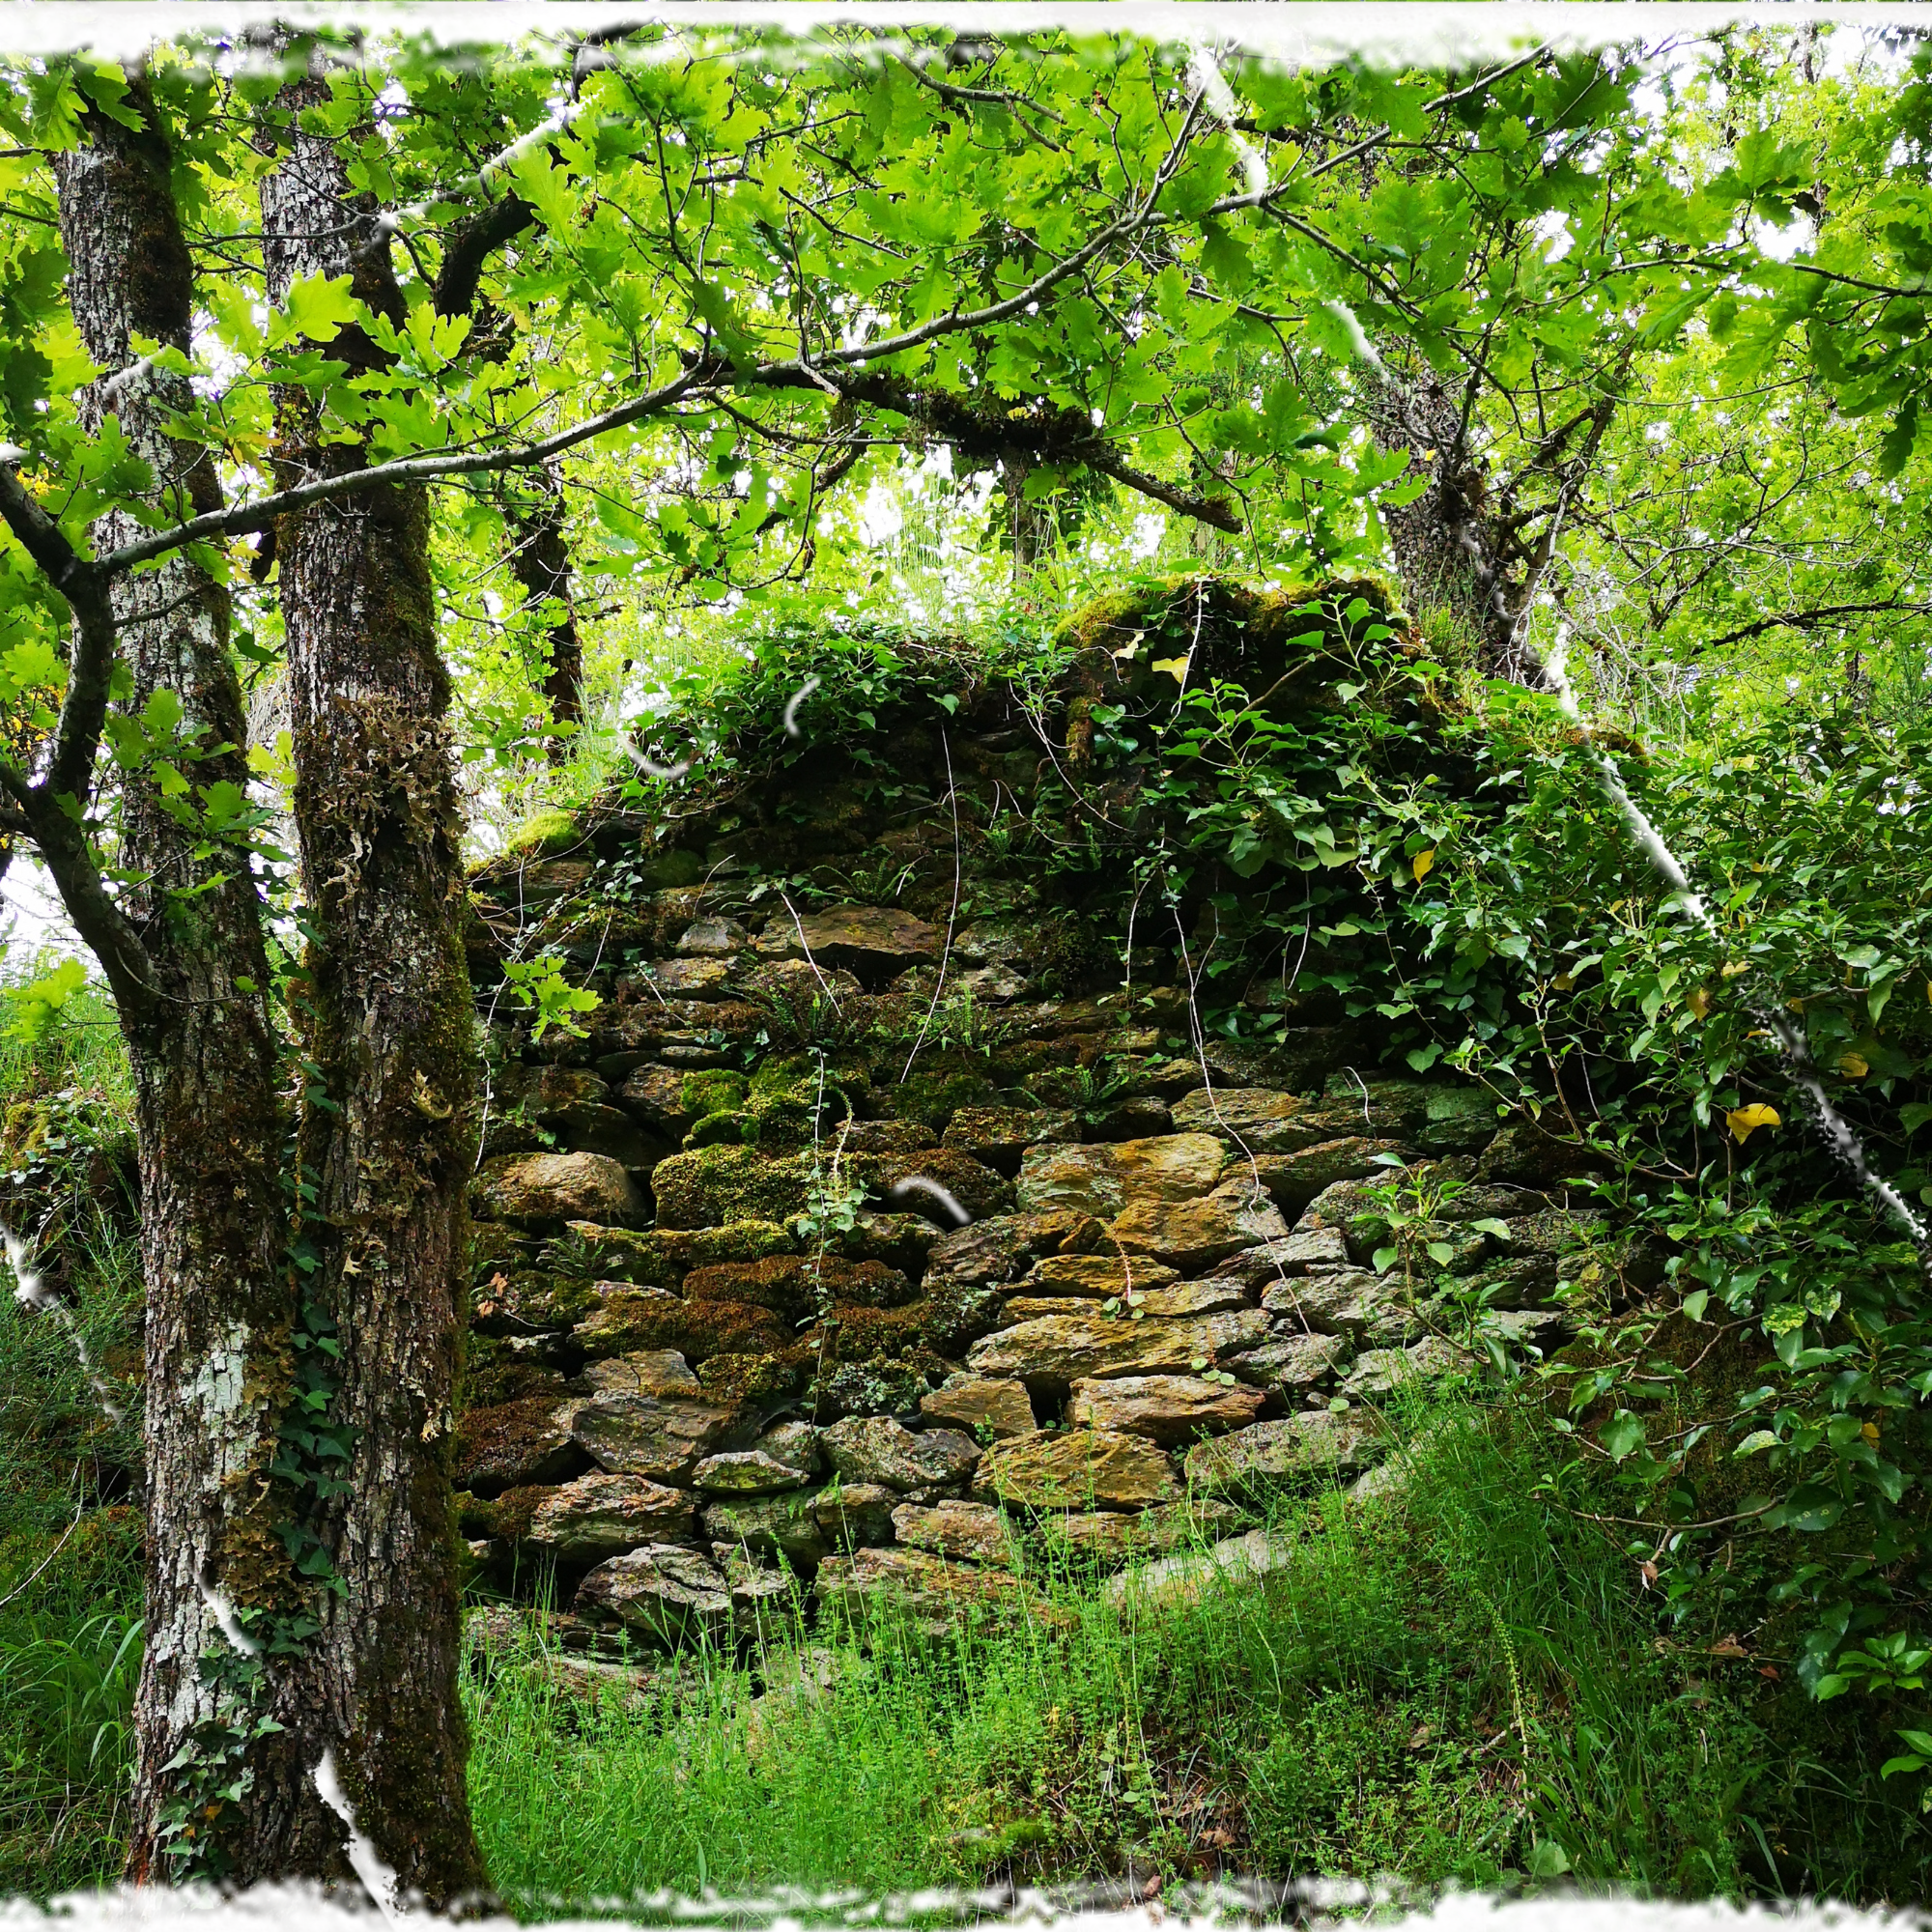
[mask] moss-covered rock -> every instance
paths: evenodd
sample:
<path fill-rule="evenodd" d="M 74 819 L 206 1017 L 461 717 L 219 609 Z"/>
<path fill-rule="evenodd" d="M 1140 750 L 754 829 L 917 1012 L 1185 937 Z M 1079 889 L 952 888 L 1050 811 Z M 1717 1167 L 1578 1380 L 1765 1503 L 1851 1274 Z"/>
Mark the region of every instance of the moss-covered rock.
<path fill-rule="evenodd" d="M 776 1157 L 743 1146 L 715 1146 L 681 1153 L 662 1163 L 651 1178 L 661 1227 L 679 1229 L 715 1228 L 741 1218 L 780 1223 L 806 1210 L 812 1178 L 810 1162 L 794 1156 Z"/>

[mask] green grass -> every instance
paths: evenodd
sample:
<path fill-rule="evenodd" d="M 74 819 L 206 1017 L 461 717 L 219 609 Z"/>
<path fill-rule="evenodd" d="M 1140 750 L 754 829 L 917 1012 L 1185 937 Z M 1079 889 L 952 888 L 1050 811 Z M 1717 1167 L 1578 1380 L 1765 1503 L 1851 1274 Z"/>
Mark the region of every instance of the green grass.
<path fill-rule="evenodd" d="M 1157 1614 L 1124 1612 L 1066 1575 L 1046 1579 L 1060 1617 L 931 1646 L 887 1626 L 838 1651 L 832 1690 L 765 1720 L 756 1754 L 746 1747 L 752 1679 L 715 1656 L 690 1664 L 639 1709 L 570 1694 L 535 1639 L 521 1658 L 481 1660 L 472 1677 L 472 1799 L 495 1881 L 521 1911 L 668 1888 L 851 1884 L 870 1891 L 1009 1875 L 1074 1879 L 1136 1867 L 1177 1873 L 1392 1875 L 1415 1885 L 1495 1886 L 1558 1876 L 1672 1895 L 1747 1895 L 1814 1888 L 1869 1897 L 1917 1889 L 1910 1818 L 1869 1788 L 1810 1812 L 1756 1673 L 1658 1649 L 1658 1622 L 1635 1598 L 1634 1566 L 1560 1507 L 1535 1497 L 1533 1445 L 1455 1435 L 1435 1436 L 1406 1500 L 1369 1513 L 1333 1495 L 1282 1502 L 1274 1527 L 1298 1545 L 1286 1569 Z"/>

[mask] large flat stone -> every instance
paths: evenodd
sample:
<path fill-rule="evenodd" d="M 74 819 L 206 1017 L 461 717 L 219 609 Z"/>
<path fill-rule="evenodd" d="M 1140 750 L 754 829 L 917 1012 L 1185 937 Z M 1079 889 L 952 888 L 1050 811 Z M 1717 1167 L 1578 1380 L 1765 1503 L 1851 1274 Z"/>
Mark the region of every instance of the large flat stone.
<path fill-rule="evenodd" d="M 1135 1514 L 1110 1511 L 1081 1512 L 1040 1520 L 1034 1531 L 1050 1551 L 1062 1551 L 1103 1568 L 1115 1567 L 1131 1559 L 1223 1536 L 1240 1520 L 1240 1511 L 1229 1504 L 1212 1498 L 1190 1498 Z"/>
<path fill-rule="evenodd" d="M 900 909 L 842 903 L 800 916 L 795 924 L 787 918 L 774 923 L 781 935 L 797 938 L 820 966 L 845 967 L 869 980 L 887 977 L 912 965 L 938 960 L 945 941 L 945 932 Z"/>
<path fill-rule="evenodd" d="M 1298 1214 L 1334 1182 L 1382 1177 L 1389 1169 L 1384 1154 L 1406 1165 L 1418 1158 L 1412 1147 L 1395 1141 L 1353 1135 L 1315 1144 L 1298 1151 L 1258 1156 L 1255 1164 L 1259 1179 L 1273 1200 L 1286 1213 Z"/>
<path fill-rule="evenodd" d="M 581 1404 L 536 1397 L 464 1411 L 457 1423 L 453 1476 L 458 1488 L 485 1497 L 513 1487 L 562 1482 L 587 1470 L 589 1459 L 572 1436 L 572 1421 Z"/>
<path fill-rule="evenodd" d="M 500 1501 L 507 1515 L 512 1500 L 528 1501 L 529 1515 L 524 1540 L 567 1560 L 598 1559 L 654 1543 L 691 1542 L 697 1528 L 690 1493 L 632 1475 L 592 1473 L 554 1489 L 511 1491 Z"/>
<path fill-rule="evenodd" d="M 810 1571 L 822 1561 L 832 1548 L 814 1514 L 818 1493 L 793 1491 L 768 1495 L 707 1500 L 700 1512 L 704 1535 L 714 1546 L 721 1543 L 743 1547 L 755 1556 L 783 1559 L 798 1571 Z"/>
<path fill-rule="evenodd" d="M 895 1542 L 894 1511 L 901 1504 L 898 1492 L 881 1484 L 847 1484 L 842 1481 L 827 1489 L 814 1500 L 813 1519 L 831 1548 L 840 1549 L 887 1545 Z"/>
<path fill-rule="evenodd" d="M 1224 1367 L 1243 1383 L 1264 1392 L 1272 1391 L 1293 1401 L 1331 1378 L 1352 1347 L 1346 1337 L 1328 1334 L 1296 1333 L 1279 1335 L 1254 1350 L 1226 1359 Z"/>
<path fill-rule="evenodd" d="M 1350 1266 L 1351 1258 L 1340 1228 L 1325 1227 L 1297 1227 L 1287 1236 L 1236 1253 L 1216 1264 L 1214 1278 L 1233 1277 L 1251 1290 L 1261 1290 L 1279 1280 Z"/>
<path fill-rule="evenodd" d="M 554 1226 L 574 1219 L 619 1225 L 642 1220 L 647 1212 L 645 1199 L 624 1165 L 602 1154 L 580 1152 L 513 1154 L 487 1161 L 471 1185 L 473 1210 L 482 1218 L 500 1218 L 537 1226 Z"/>
<path fill-rule="evenodd" d="M 1072 1426 L 1142 1436 L 1165 1448 L 1180 1446 L 1253 1423 L 1264 1397 L 1254 1389 L 1208 1381 L 1198 1377 L 1170 1375 L 1075 1382 L 1066 1413 Z"/>
<path fill-rule="evenodd" d="M 764 1307 L 794 1323 L 831 1301 L 867 1307 L 897 1307 L 915 1298 L 917 1292 L 902 1272 L 874 1261 L 853 1262 L 832 1254 L 776 1256 L 750 1263 L 736 1263 L 694 1268 L 684 1279 L 683 1293 L 691 1299 L 735 1301 Z"/>
<path fill-rule="evenodd" d="M 1421 1331 L 1420 1320 L 1409 1303 L 1400 1277 L 1392 1272 L 1378 1276 L 1366 1270 L 1348 1269 L 1278 1282 L 1263 1290 L 1262 1305 L 1282 1331 L 1348 1334 L 1362 1345 L 1389 1345 L 1407 1341 Z"/>
<path fill-rule="evenodd" d="M 645 1477 L 659 1484 L 689 1485 L 696 1464 L 722 1443 L 740 1418 L 737 1406 L 704 1401 L 695 1381 L 689 1394 L 661 1395 L 612 1389 L 577 1406 L 570 1430 L 576 1443 L 606 1472 Z"/>
<path fill-rule="evenodd" d="M 654 1544 L 621 1554 L 592 1570 L 580 1583 L 575 1605 L 579 1614 L 613 1621 L 650 1647 L 667 1651 L 702 1641 L 721 1642 L 728 1636 L 733 1605 L 729 1582 L 714 1562 L 695 1548 Z"/>
<path fill-rule="evenodd" d="M 872 1617 L 905 1618 L 923 1635 L 943 1639 L 962 1623 L 1018 1610 L 1030 1600 L 1018 1578 L 1005 1568 L 953 1563 L 941 1556 L 918 1549 L 864 1548 L 822 1564 L 812 1587 L 823 1616 L 861 1624 Z"/>
<path fill-rule="evenodd" d="M 1251 1296 L 1237 1280 L 1209 1281 L 1178 1284 L 1120 1297 L 1121 1310 L 1137 1319 L 1175 1319 L 1201 1316 L 1250 1305 Z M 1090 1317 L 1099 1305 L 1082 1296 L 1019 1294 L 1008 1299 L 1005 1318 L 1010 1325 L 1053 1316 Z"/>
<path fill-rule="evenodd" d="M 1013 1540 L 1003 1513 L 990 1505 L 949 1499 L 928 1507 L 909 1503 L 896 1506 L 892 1513 L 896 1544 L 925 1549 L 952 1559 L 1010 1566 Z"/>
<path fill-rule="evenodd" d="M 1285 1236 L 1290 1232 L 1277 1207 L 1243 1174 L 1202 1198 L 1175 1203 L 1136 1200 L 1110 1224 L 1110 1234 L 1122 1247 L 1149 1254 L 1187 1274 L 1206 1268 L 1246 1248 Z"/>
<path fill-rule="evenodd" d="M 1208 1133 L 1232 1142 L 1246 1152 L 1291 1151 L 1334 1134 L 1311 1128 L 1304 1122 L 1319 1112 L 1316 1104 L 1299 1095 L 1273 1088 L 1197 1088 L 1173 1104 L 1172 1117 L 1176 1129 Z"/>
<path fill-rule="evenodd" d="M 948 1489 L 964 1484 L 982 1456 L 973 1439 L 955 1431 L 936 1429 L 915 1434 L 889 1416 L 852 1416 L 823 1431 L 820 1445 L 833 1467 L 846 1484 L 881 1485 L 914 1500 L 931 1500 Z"/>
<path fill-rule="evenodd" d="M 1196 1363 L 1218 1367 L 1221 1356 L 1257 1347 L 1268 1337 L 1268 1320 L 1260 1310 L 1245 1308 L 1183 1321 L 1111 1319 L 1103 1315 L 1061 1316 L 1021 1323 L 982 1339 L 969 1350 L 968 1365 L 980 1376 L 1017 1378 L 1029 1383 L 1063 1387 L 1080 1379 L 1191 1371 Z"/>
<path fill-rule="evenodd" d="M 674 1350 L 640 1350 L 587 1363 L 582 1378 L 595 1395 L 624 1394 L 696 1399 L 702 1386 L 683 1356 Z"/>
<path fill-rule="evenodd" d="M 592 1357 L 674 1350 L 695 1365 L 720 1354 L 758 1355 L 781 1350 L 796 1337 L 791 1325 L 771 1311 L 746 1303 L 691 1299 L 663 1291 L 619 1284 L 597 1284 L 597 1312 L 572 1329 L 572 1341 Z"/>
<path fill-rule="evenodd" d="M 1036 1261 L 1023 1282 L 1023 1292 L 1030 1295 L 1077 1296 L 1097 1300 L 1168 1288 L 1180 1278 L 1177 1269 L 1141 1255 L 1112 1250 L 1103 1253 L 1044 1256 Z"/>
<path fill-rule="evenodd" d="M 1133 1202 L 1182 1202 L 1208 1193 L 1219 1179 L 1229 1151 L 1211 1134 L 1184 1133 L 1088 1146 L 1048 1146 L 1028 1149 L 1022 1163 L 1016 1196 L 1022 1210 L 1072 1209 L 1108 1219 Z"/>
<path fill-rule="evenodd" d="M 1112 1603 L 1149 1607 L 1173 1607 L 1196 1602 L 1213 1590 L 1244 1587 L 1292 1562 L 1294 1546 L 1289 1538 L 1261 1528 L 1199 1550 L 1192 1550 L 1164 1557 L 1108 1579 L 1102 1594 Z"/>
<path fill-rule="evenodd" d="M 1429 1335 L 1407 1349 L 1373 1349 L 1360 1353 L 1340 1384 L 1340 1394 L 1355 1400 L 1390 1394 L 1407 1383 L 1424 1381 L 1452 1374 L 1466 1374 L 1474 1367 L 1474 1356 L 1438 1336 Z"/>
<path fill-rule="evenodd" d="M 1258 1499 L 1272 1486 L 1317 1475 L 1350 1472 L 1378 1458 L 1383 1447 L 1383 1427 L 1370 1411 L 1357 1409 L 1343 1412 L 1316 1409 L 1255 1425 L 1197 1445 L 1185 1456 L 1185 1473 L 1191 1489 L 1202 1493 Z"/>
<path fill-rule="evenodd" d="M 921 1412 L 932 1422 L 951 1425 L 977 1439 L 982 1430 L 995 1440 L 1032 1433 L 1037 1426 L 1024 1382 L 1011 1378 L 986 1378 L 961 1374 L 951 1377 L 943 1387 L 921 1398 Z"/>
<path fill-rule="evenodd" d="M 1173 1464 L 1165 1454 L 1143 1437 L 1107 1431 L 1078 1428 L 1066 1431 L 1042 1432 L 991 1446 L 980 1466 L 973 1485 L 975 1497 L 1025 1508 L 1065 1510 L 1139 1510 L 1175 1500 L 1179 1493 Z"/>

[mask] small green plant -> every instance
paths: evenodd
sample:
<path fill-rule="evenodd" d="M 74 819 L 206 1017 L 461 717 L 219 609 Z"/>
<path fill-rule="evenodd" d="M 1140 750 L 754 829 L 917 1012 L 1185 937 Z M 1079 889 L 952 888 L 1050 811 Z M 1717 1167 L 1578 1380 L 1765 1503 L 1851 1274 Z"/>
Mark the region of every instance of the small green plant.
<path fill-rule="evenodd" d="M 562 973 L 565 962 L 561 955 L 546 953 L 530 960 L 508 960 L 503 967 L 505 988 L 512 1000 L 534 1013 L 533 1037 L 540 1040 L 552 1026 L 574 1037 L 582 1037 L 586 1031 L 572 1016 L 592 1010 L 600 1004 L 599 996 L 587 988 L 572 986 Z"/>

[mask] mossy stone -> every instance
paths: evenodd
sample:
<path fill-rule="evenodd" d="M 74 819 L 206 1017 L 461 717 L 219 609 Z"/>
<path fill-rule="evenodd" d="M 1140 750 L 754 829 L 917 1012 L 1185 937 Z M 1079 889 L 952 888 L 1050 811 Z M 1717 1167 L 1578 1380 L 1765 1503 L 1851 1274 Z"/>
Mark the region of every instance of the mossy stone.
<path fill-rule="evenodd" d="M 577 815 L 561 809 L 549 809 L 534 813 L 523 820 L 510 834 L 505 842 L 505 853 L 514 856 L 550 856 L 565 852 L 582 843 L 586 835 Z"/>

